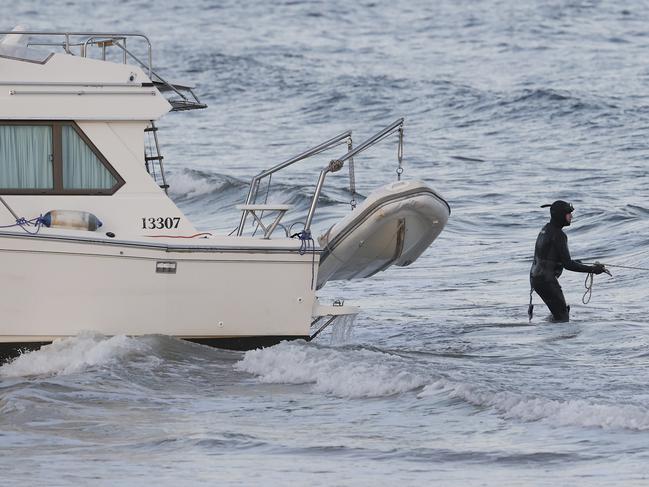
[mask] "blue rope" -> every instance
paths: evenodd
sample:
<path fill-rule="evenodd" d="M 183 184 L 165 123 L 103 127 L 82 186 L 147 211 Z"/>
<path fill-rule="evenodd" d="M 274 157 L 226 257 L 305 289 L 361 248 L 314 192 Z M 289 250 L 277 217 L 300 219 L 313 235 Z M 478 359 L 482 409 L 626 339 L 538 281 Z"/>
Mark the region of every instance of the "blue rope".
<path fill-rule="evenodd" d="M 302 255 L 310 251 L 312 252 L 311 285 L 311 289 L 315 288 L 314 287 L 315 275 L 315 256 L 316 252 L 314 239 L 312 237 L 310 231 L 305 229 L 295 235 L 300 239 L 301 243 L 298 253 Z"/>
<path fill-rule="evenodd" d="M 309 230 L 303 230 L 296 235 L 301 240 L 301 245 L 299 251 L 300 255 L 303 255 L 312 248 L 314 248 L 314 241 Z"/>
<path fill-rule="evenodd" d="M 0 229 L 7 228 L 19 227 L 27 233 L 33 235 L 38 234 L 44 222 L 41 214 L 40 216 L 29 220 L 23 217 L 18 218 L 14 224 L 1 226 L 0 225 Z M 32 226 L 36 226 L 35 231 L 28 229 Z"/>

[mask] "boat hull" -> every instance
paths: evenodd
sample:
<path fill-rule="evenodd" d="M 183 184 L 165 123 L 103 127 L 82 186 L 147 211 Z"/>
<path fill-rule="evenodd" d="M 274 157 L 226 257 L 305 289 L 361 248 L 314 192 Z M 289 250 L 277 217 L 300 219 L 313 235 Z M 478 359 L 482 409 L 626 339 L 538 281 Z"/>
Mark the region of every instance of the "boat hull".
<path fill-rule="evenodd" d="M 317 257 L 310 254 L 302 255 L 296 250 L 274 248 L 246 249 L 240 248 L 154 245 L 21 236 L 0 236 L 0 278 L 4 284 L 0 300 L 2 319 L 0 345 L 15 344 L 14 349 L 32 343 L 41 345 L 59 338 L 73 336 L 88 329 L 109 336 L 124 334 L 131 336 L 162 334 L 226 348 L 245 349 L 276 343 L 284 339 L 308 337 L 315 297 L 312 283 L 317 269 Z"/>

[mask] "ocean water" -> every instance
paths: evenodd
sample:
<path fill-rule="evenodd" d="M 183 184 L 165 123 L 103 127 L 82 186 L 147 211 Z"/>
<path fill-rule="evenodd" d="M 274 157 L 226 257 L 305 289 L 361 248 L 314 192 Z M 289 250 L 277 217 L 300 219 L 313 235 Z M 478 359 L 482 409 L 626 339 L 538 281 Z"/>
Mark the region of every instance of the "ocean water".
<path fill-rule="evenodd" d="M 327 299 L 341 298 L 364 309 L 355 321 L 325 332 L 312 343 L 292 342 L 246 353 L 217 350 L 164 337 L 104 337 L 91 331 L 24 355 L 0 368 L 0 483 L 15 485 L 328 485 L 649 486 L 649 333 L 647 296 L 649 269 L 648 200 L 649 63 L 649 6 L 645 2 L 573 1 L 279 1 L 107 2 L 21 0 L 3 3 L 3 28 L 19 24 L 46 30 L 142 31 L 152 39 L 155 68 L 167 79 L 192 84 L 209 110 L 170 114 L 158 124 L 174 200 L 201 230 L 231 231 L 239 219 L 234 206 L 242 201 L 252 175 L 344 130 L 353 129 L 356 144 L 401 116 L 405 117 L 404 178 L 425 180 L 448 198 L 453 210 L 447 228 L 429 250 L 410 267 L 391 269 L 365 281 L 330 283 L 320 293 Z M 539 206 L 561 197 L 577 207 L 568 234 L 573 257 L 638 268 L 611 268 L 614 277 L 596 276 L 591 303 L 581 304 L 584 274 L 565 273 L 561 280 L 568 301 L 573 305 L 571 323 L 553 324 L 537 296 L 534 321 L 527 322 L 528 276 L 535 237 L 548 216 Z M 275 178 L 271 197 L 306 213 L 319 169 L 342 148 Z M 356 177 L 360 197 L 397 176 L 395 136 L 357 158 Z M 313 228 L 322 231 L 350 211 L 347 173 L 341 171 L 329 179 Z"/>

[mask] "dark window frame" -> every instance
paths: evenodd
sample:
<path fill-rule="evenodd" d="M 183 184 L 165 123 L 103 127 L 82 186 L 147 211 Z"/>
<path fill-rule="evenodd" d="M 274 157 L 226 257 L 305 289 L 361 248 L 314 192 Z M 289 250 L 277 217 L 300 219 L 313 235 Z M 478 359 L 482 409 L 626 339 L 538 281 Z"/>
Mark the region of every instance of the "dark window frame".
<path fill-rule="evenodd" d="M 48 126 L 52 128 L 52 152 L 53 156 L 52 165 L 53 188 L 36 188 L 30 189 L 0 188 L 0 195 L 89 195 L 108 196 L 113 195 L 125 184 L 124 180 L 77 124 L 73 121 L 0 120 L 0 125 L 33 126 Z M 103 166 L 115 179 L 116 183 L 109 189 L 64 189 L 63 184 L 62 126 L 71 126 L 91 150 Z"/>

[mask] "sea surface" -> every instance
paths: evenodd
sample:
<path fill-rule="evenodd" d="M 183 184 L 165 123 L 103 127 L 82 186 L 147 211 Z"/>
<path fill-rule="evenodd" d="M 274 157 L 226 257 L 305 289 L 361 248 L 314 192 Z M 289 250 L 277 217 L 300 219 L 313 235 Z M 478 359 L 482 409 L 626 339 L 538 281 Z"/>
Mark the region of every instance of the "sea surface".
<path fill-rule="evenodd" d="M 263 485 L 356 486 L 433 485 L 456 486 L 649 486 L 649 173 L 649 6 L 648 2 L 451 0 L 365 1 L 158 0 L 86 1 L 2 0 L 2 28 L 20 24 L 43 30 L 144 32 L 152 39 L 154 67 L 165 79 L 192 85 L 208 110 L 170 114 L 161 120 L 159 136 L 174 200 L 200 230 L 229 233 L 239 220 L 235 205 L 243 202 L 251 176 L 345 130 L 353 129 L 355 145 L 400 117 L 405 117 L 404 179 L 422 179 L 446 196 L 453 210 L 447 228 L 424 255 L 409 267 L 393 268 L 365 281 L 329 283 L 321 292 L 323 299 L 342 299 L 363 309 L 354 322 L 341 323 L 309 343 L 297 341 L 245 353 L 219 350 L 163 337 L 104 337 L 91 330 L 0 366 L 0 485 L 94 486 Z M 560 281 L 572 310 L 570 323 L 554 324 L 537 295 L 534 320 L 528 323 L 529 271 L 535 238 L 549 214 L 539 206 L 557 199 L 571 200 L 577 210 L 567 232 L 573 257 L 627 267 L 610 267 L 614 277 L 595 276 L 591 303 L 582 305 L 585 275 L 565 272 Z M 296 206 L 288 218 L 300 219 L 306 213 L 320 168 L 345 150 L 343 146 L 274 177 L 270 198 Z M 392 136 L 355 159 L 358 200 L 397 177 L 397 137 Z M 329 177 L 314 225 L 317 234 L 350 212 L 349 176 L 345 170 Z"/>

